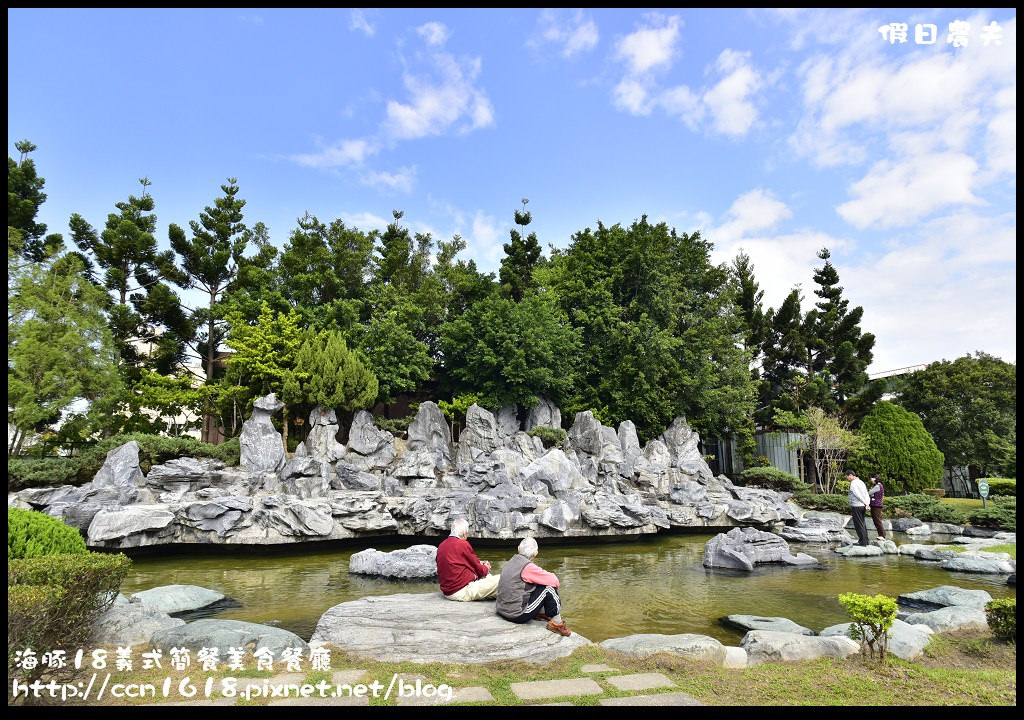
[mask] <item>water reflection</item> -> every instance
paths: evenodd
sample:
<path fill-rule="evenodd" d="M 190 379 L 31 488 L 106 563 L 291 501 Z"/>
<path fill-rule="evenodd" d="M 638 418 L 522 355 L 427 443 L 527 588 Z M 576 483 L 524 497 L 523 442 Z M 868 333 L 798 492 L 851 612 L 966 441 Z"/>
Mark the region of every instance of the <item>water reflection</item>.
<path fill-rule="evenodd" d="M 843 592 L 896 595 L 946 584 L 987 591 L 994 597 L 1015 597 L 1015 588 L 1005 585 L 1005 576 L 949 572 L 934 564 L 900 556 L 843 559 L 824 546 L 793 543 L 792 548 L 819 558 L 820 568 L 758 566 L 752 574 L 703 568 L 704 545 L 712 535 L 676 535 L 624 543 L 569 546 L 542 545 L 536 562 L 561 578 L 564 613 L 571 628 L 595 642 L 632 633 L 694 633 L 712 636 L 728 644 L 737 644 L 743 633 L 719 626 L 718 618 L 731 613 L 786 617 L 815 630 L 849 620 L 836 597 Z M 240 606 L 216 611 L 215 617 L 276 624 L 309 639 L 321 614 L 336 604 L 372 595 L 437 592 L 436 582 L 386 580 L 348 574 L 348 559 L 362 547 L 255 555 L 237 555 L 141 557 L 134 560 L 132 572 L 121 587 L 125 594 L 167 584 L 193 584 L 218 590 L 240 602 Z M 509 548 L 477 547 L 480 558 L 491 561 L 497 572 L 515 551 L 513 542 Z M 411 540 L 399 545 L 373 544 L 378 550 L 389 551 L 417 543 Z M 921 542 L 913 538 L 897 538 L 897 542 Z"/>

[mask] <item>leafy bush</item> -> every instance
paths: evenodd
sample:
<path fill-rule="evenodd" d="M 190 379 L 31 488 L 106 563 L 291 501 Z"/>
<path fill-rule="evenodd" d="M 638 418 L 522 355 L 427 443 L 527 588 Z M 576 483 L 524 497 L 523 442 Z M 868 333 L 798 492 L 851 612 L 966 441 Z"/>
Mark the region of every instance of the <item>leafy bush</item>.
<path fill-rule="evenodd" d="M 894 518 L 905 517 L 914 517 L 925 522 L 939 522 L 959 525 L 965 523 L 967 519 L 963 512 L 952 506 L 942 502 L 932 495 L 920 494 L 912 494 L 894 497 L 886 497 L 884 505 L 884 514 Z"/>
<path fill-rule="evenodd" d="M 391 433 L 397 437 L 404 437 L 407 431 L 408 427 L 415 418 L 415 412 L 402 418 L 389 419 L 387 418 L 374 418 L 375 424 L 381 429 Z"/>
<path fill-rule="evenodd" d="M 1016 497 L 996 497 L 989 500 L 986 507 L 976 509 L 970 512 L 967 519 L 972 526 L 990 528 L 1015 532 L 1016 508 Z"/>
<path fill-rule="evenodd" d="M 1016 483 L 1015 479 L 1001 478 L 987 478 L 986 481 L 989 486 L 989 496 L 1011 497 L 1016 497 Z"/>
<path fill-rule="evenodd" d="M 105 554 L 88 552 L 84 554 L 71 554 L 8 560 L 8 654 L 9 672 L 14 654 L 18 649 L 30 647 L 39 655 L 51 649 L 81 646 L 89 639 L 93 623 L 113 603 L 123 579 L 131 567 L 131 561 L 124 554 Z"/>
<path fill-rule="evenodd" d="M 889 632 L 897 616 L 898 606 L 895 599 L 884 595 L 878 594 L 873 597 L 854 593 L 839 594 L 840 602 L 853 619 L 850 628 L 852 638 L 861 642 L 862 646 L 866 646 L 870 657 L 876 656 L 880 662 L 885 660 L 887 652 Z"/>
<path fill-rule="evenodd" d="M 986 620 L 991 631 L 995 637 L 1003 640 L 1015 642 L 1016 634 L 1016 598 L 1004 598 L 990 601 L 985 606 Z"/>
<path fill-rule="evenodd" d="M 867 477 L 871 473 L 877 473 L 885 484 L 888 491 L 893 494 L 912 493 L 941 484 L 944 457 L 917 415 L 891 402 L 881 401 L 862 419 L 859 431 L 864 444 L 851 453 L 848 464 L 861 478 Z"/>
<path fill-rule="evenodd" d="M 737 485 L 764 487 L 775 490 L 795 492 L 799 490 L 807 489 L 807 484 L 803 482 L 794 474 L 772 467 L 756 467 L 746 469 L 737 476 Z"/>
<path fill-rule="evenodd" d="M 835 494 L 840 494 L 848 498 L 848 494 L 850 490 L 851 483 L 846 480 L 840 480 L 836 482 Z"/>
<path fill-rule="evenodd" d="M 832 494 L 818 494 L 808 489 L 798 491 L 794 494 L 792 499 L 802 507 L 809 509 L 833 511 L 843 513 L 848 513 L 851 509 L 846 495 Z"/>
<path fill-rule="evenodd" d="M 567 437 L 567 432 L 561 428 L 554 428 L 542 425 L 539 425 L 528 431 L 529 436 L 540 438 L 545 448 L 557 447 L 561 447 Z"/>
<path fill-rule="evenodd" d="M 88 552 L 86 544 L 79 531 L 67 525 L 60 520 L 44 513 L 9 507 L 8 512 L 8 560 L 62 554 L 84 554 Z"/>
<path fill-rule="evenodd" d="M 205 443 L 190 437 L 172 437 L 134 433 L 114 436 L 96 444 L 75 458 L 54 458 L 39 460 L 9 459 L 9 491 L 15 491 L 29 487 L 56 486 L 65 484 L 78 485 L 91 481 L 102 466 L 109 451 L 133 440 L 138 443 L 140 450 L 140 466 L 145 473 L 154 465 L 181 457 L 209 458 L 223 461 L 227 465 L 237 465 L 240 457 L 240 438 L 233 438 L 219 445 Z"/>

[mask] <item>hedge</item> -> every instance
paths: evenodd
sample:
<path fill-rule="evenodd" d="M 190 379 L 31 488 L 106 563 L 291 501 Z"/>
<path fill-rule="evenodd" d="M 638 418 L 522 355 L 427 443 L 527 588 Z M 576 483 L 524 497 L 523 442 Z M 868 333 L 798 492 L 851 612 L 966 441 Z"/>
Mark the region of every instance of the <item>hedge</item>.
<path fill-rule="evenodd" d="M 561 428 L 554 428 L 542 425 L 539 425 L 528 431 L 528 435 L 540 438 L 545 448 L 557 447 L 561 447 L 567 437 L 567 432 Z"/>
<path fill-rule="evenodd" d="M 968 514 L 968 521 L 974 526 L 1015 532 L 1016 510 L 1016 497 L 998 497 L 988 499 L 986 507 L 973 510 Z"/>
<path fill-rule="evenodd" d="M 67 525 L 59 519 L 40 512 L 9 507 L 8 512 L 8 560 L 64 554 L 84 554 L 88 552 L 85 541 L 78 530 Z"/>
<path fill-rule="evenodd" d="M 994 636 L 1002 640 L 1015 642 L 1016 636 L 1016 598 L 1005 598 L 989 601 L 984 607 L 987 623 Z"/>
<path fill-rule="evenodd" d="M 743 486 L 750 486 L 763 487 L 779 491 L 795 492 L 808 489 L 807 483 L 803 482 L 794 474 L 772 467 L 753 467 L 743 471 L 738 475 L 736 484 Z"/>
<path fill-rule="evenodd" d="M 908 517 L 914 517 L 925 522 L 937 522 L 961 525 L 968 520 L 962 511 L 951 505 L 942 502 L 934 496 L 921 493 L 885 498 L 883 514 L 893 518 Z"/>
<path fill-rule="evenodd" d="M 844 513 L 850 513 L 850 507 L 847 495 L 831 494 L 818 494 L 808 489 L 798 491 L 794 494 L 792 499 L 804 508 L 816 510 L 823 510 Z"/>
<path fill-rule="evenodd" d="M 987 478 L 985 479 L 989 486 L 989 496 L 1012 497 L 1016 497 L 1016 483 L 1015 479 L 1003 478 Z"/>

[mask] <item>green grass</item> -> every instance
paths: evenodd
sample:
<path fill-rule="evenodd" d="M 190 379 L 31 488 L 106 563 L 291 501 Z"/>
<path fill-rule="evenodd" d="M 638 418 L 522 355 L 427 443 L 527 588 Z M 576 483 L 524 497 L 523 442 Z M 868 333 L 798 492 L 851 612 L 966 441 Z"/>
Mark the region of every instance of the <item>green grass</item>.
<path fill-rule="evenodd" d="M 1008 553 L 1015 561 L 1016 557 L 1016 547 L 1015 543 L 1007 543 L 1005 544 L 995 545 L 978 548 L 976 549 L 987 552 L 993 552 Z M 965 545 L 941 545 L 934 548 L 936 550 L 947 550 L 955 552 L 963 552 L 972 549 Z"/>
<path fill-rule="evenodd" d="M 968 511 L 978 508 L 982 508 L 983 504 L 981 499 L 967 498 L 940 498 L 939 501 L 944 504 L 950 505 L 963 511 Z"/>
<path fill-rule="evenodd" d="M 859 657 L 795 663 L 773 663 L 742 669 L 728 669 L 709 663 L 663 654 L 639 659 L 590 645 L 579 648 L 571 655 L 544 666 L 509 660 L 480 664 L 385 662 L 361 659 L 333 650 L 331 671 L 358 669 L 365 672 L 359 683 L 380 682 L 386 689 L 393 675 L 419 677 L 436 686 L 444 684 L 456 689 L 473 686 L 485 686 L 495 700 L 466 704 L 496 706 L 528 706 L 511 691 L 512 683 L 563 678 L 591 677 L 603 689 L 601 694 L 545 699 L 537 702 L 569 701 L 575 705 L 595 705 L 604 698 L 684 691 L 706 705 L 747 706 L 849 706 L 878 705 L 931 706 L 1016 705 L 1016 675 L 1015 644 L 995 641 L 989 633 L 980 631 L 966 634 L 948 633 L 934 637 L 921 661 L 907 662 L 891 657 L 884 663 L 871 662 Z M 636 693 L 618 690 L 606 679 L 613 674 L 662 672 L 677 686 Z M 161 683 L 165 677 L 171 677 L 175 688 L 180 678 L 190 674 L 194 682 L 206 676 L 194 667 L 183 671 L 173 670 L 115 673 L 112 681 Z M 606 663 L 618 672 L 582 673 L 583 664 Z M 307 671 L 306 682 L 330 681 L 329 672 Z M 370 697 L 370 705 L 395 705 L 396 698 Z M 239 698 L 236 704 L 266 705 L 267 698 L 255 698 L 245 703 Z M 154 701 L 150 700 L 120 700 L 124 706 Z M 240 676 L 244 674 L 219 671 L 214 676 Z M 172 694 L 168 701 L 181 699 Z"/>

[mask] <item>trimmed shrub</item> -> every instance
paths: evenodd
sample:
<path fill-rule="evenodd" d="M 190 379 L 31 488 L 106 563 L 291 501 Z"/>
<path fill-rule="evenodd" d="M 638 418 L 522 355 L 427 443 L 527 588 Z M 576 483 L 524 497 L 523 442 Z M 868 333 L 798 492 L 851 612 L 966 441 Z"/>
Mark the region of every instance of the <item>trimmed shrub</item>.
<path fill-rule="evenodd" d="M 1016 483 L 1015 479 L 1001 478 L 986 478 L 989 488 L 989 496 L 1012 497 L 1016 497 Z"/>
<path fill-rule="evenodd" d="M 872 473 L 878 473 L 889 494 L 918 493 L 923 489 L 941 485 L 944 458 L 918 416 L 891 402 L 881 401 L 861 421 L 859 433 L 864 442 L 862 447 L 851 453 L 848 464 L 860 477 L 865 478 Z"/>
<path fill-rule="evenodd" d="M 140 466 L 145 473 L 154 465 L 182 457 L 209 458 L 223 461 L 227 465 L 238 465 L 240 454 L 240 438 L 233 438 L 219 445 L 205 443 L 190 437 L 171 437 L 133 433 L 114 436 L 96 444 L 75 458 L 57 458 L 38 460 L 9 459 L 9 491 L 15 491 L 29 487 L 55 486 L 64 484 L 79 485 L 91 481 L 102 466 L 109 451 L 132 440 L 138 443 L 140 450 Z"/>
<path fill-rule="evenodd" d="M 972 526 L 1011 531 L 1015 531 L 1016 509 L 1016 497 L 1001 497 L 997 496 L 988 500 L 986 507 L 973 510 L 968 514 L 968 520 Z"/>
<path fill-rule="evenodd" d="M 986 619 L 990 630 L 995 637 L 1002 640 L 1015 642 L 1016 634 L 1016 598 L 1004 598 L 990 601 L 985 606 Z"/>
<path fill-rule="evenodd" d="M 879 594 L 872 596 L 850 593 L 838 595 L 839 601 L 853 619 L 850 628 L 852 638 L 860 641 L 862 646 L 867 648 L 869 657 L 876 657 L 880 662 L 886 660 L 889 632 L 893 625 L 898 613 L 898 605 L 894 598 Z"/>
<path fill-rule="evenodd" d="M 30 647 L 39 655 L 50 649 L 81 646 L 89 639 L 94 621 L 109 608 L 115 599 L 121 583 L 131 567 L 131 562 L 124 554 L 83 553 L 8 560 L 9 670 L 14 651 Z"/>
<path fill-rule="evenodd" d="M 737 484 L 743 486 L 763 487 L 779 491 L 787 491 L 794 492 L 808 488 L 807 483 L 802 482 L 796 475 L 773 467 L 753 467 L 745 470 L 738 475 Z"/>
<path fill-rule="evenodd" d="M 539 425 L 528 431 L 528 435 L 540 438 L 545 448 L 557 447 L 561 447 L 567 438 L 567 432 L 561 428 L 554 428 L 542 425 Z"/>
<path fill-rule="evenodd" d="M 64 554 L 84 554 L 88 552 L 85 541 L 78 530 L 67 525 L 59 519 L 40 512 L 9 507 L 8 512 L 8 560 Z"/>
<path fill-rule="evenodd" d="M 815 510 L 824 510 L 845 513 L 850 513 L 850 506 L 846 495 L 832 494 L 817 494 L 807 489 L 795 492 L 792 499 L 802 507 Z"/>
<path fill-rule="evenodd" d="M 898 518 L 903 517 L 914 517 L 925 522 L 939 522 L 960 525 L 965 523 L 967 519 L 964 513 L 955 507 L 942 502 L 933 496 L 923 494 L 912 494 L 894 497 L 886 497 L 884 504 L 884 514 L 890 517 Z"/>

